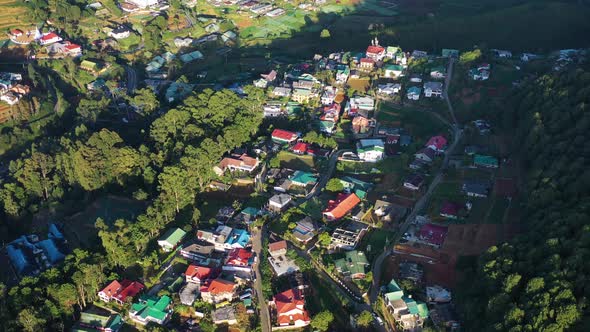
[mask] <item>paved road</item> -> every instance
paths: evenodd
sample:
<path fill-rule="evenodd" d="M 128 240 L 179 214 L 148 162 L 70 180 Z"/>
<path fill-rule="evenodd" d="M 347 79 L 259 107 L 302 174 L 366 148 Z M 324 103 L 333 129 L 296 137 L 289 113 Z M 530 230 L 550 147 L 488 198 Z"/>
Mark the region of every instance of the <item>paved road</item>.
<path fill-rule="evenodd" d="M 381 267 L 385 258 L 392 254 L 393 246 L 395 246 L 402 236 L 407 230 L 410 225 L 415 219 L 418 212 L 421 211 L 428 202 L 433 191 L 443 179 L 443 171 L 447 168 L 449 158 L 460 140 L 463 131 L 459 129 L 452 105 L 448 96 L 448 89 L 450 85 L 453 71 L 454 59 L 451 58 L 449 62 L 443 95 L 453 122 L 451 125 L 439 115 L 435 113 L 439 119 L 452 128 L 453 132 L 453 143 L 447 148 L 441 169 L 439 170 L 430 184 L 426 192 L 416 203 L 411 212 L 400 226 L 395 238 L 393 239 L 391 248 L 383 251 L 376 259 L 372 269 L 373 275 L 373 283 L 370 290 L 369 298 L 371 303 L 375 303 L 378 296 L 380 287 Z"/>
<path fill-rule="evenodd" d="M 322 189 L 326 186 L 327 183 L 331 178 L 334 172 L 338 159 L 343 153 L 353 151 L 348 149 L 342 149 L 336 151 L 332 153 L 328 162 L 328 166 L 327 170 L 320 175 L 320 178 L 317 184 L 304 199 L 295 204 L 298 205 L 302 204 L 306 201 L 321 193 Z"/>
<path fill-rule="evenodd" d="M 137 84 L 137 74 L 135 70 L 135 69 L 130 66 L 125 66 L 125 70 L 127 74 L 127 93 L 132 95 L 136 88 Z"/>
<path fill-rule="evenodd" d="M 262 250 L 262 238 L 261 234 L 265 231 L 263 227 L 261 230 L 255 229 L 252 232 L 252 250 L 256 253 L 257 260 L 254 266 L 254 270 L 256 275 L 256 279 L 253 286 L 256 293 L 258 299 L 262 331 L 265 332 L 271 332 L 271 324 L 270 315 L 267 304 L 266 300 L 262 291 L 262 282 L 261 280 L 262 276 L 260 272 L 260 262 Z"/>

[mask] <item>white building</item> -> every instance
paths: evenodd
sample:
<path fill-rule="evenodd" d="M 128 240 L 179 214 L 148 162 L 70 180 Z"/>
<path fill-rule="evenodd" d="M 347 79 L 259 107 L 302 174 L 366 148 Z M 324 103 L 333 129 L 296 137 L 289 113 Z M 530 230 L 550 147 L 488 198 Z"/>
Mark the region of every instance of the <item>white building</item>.
<path fill-rule="evenodd" d="M 357 154 L 360 159 L 367 162 L 376 162 L 382 160 L 384 157 L 384 144 L 383 140 L 379 139 L 361 139 L 357 144 Z"/>
<path fill-rule="evenodd" d="M 424 85 L 424 95 L 429 98 L 432 97 L 442 97 L 443 91 L 443 83 L 441 82 L 426 82 Z"/>

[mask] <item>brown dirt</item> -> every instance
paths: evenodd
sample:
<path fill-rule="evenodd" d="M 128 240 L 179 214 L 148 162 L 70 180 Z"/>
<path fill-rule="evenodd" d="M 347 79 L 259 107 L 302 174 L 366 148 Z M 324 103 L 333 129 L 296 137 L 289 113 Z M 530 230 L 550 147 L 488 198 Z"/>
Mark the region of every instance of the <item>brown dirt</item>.
<path fill-rule="evenodd" d="M 429 246 L 414 244 L 404 244 L 395 246 L 396 254 L 385 259 L 382 280 L 385 285 L 391 278 L 398 276 L 400 262 L 409 261 L 421 264 L 424 269 L 424 281 L 427 285 L 438 284 L 446 287 L 453 288 L 458 280 L 458 273 L 455 268 L 458 257 L 464 255 L 477 255 L 485 251 L 488 247 L 507 240 L 516 235 L 520 229 L 514 225 L 480 224 L 475 225 L 450 225 L 448 233 L 442 248 L 436 249 Z"/>

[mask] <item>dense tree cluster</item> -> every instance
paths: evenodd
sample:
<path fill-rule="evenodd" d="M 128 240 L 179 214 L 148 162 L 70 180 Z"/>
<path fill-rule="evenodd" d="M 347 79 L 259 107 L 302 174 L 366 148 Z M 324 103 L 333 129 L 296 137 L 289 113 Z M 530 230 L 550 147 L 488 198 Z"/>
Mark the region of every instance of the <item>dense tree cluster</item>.
<path fill-rule="evenodd" d="M 519 153 L 523 157 L 527 172 L 526 183 L 526 208 L 523 222 L 524 234 L 509 243 L 492 247 L 479 258 L 476 266 L 466 271 L 468 287 L 461 294 L 461 304 L 469 330 L 488 331 L 543 331 L 586 330 L 590 329 L 588 298 L 590 291 L 588 280 L 590 252 L 590 164 L 590 148 L 586 142 L 590 128 L 590 113 L 586 110 L 590 100 L 590 70 L 578 69 L 542 76 L 516 92 L 511 99 L 513 108 L 505 110 L 500 116 L 507 128 L 519 128 L 515 142 L 522 142 Z"/>
<path fill-rule="evenodd" d="M 249 97 L 241 98 L 229 90 L 216 91 L 208 90 L 188 97 L 183 104 L 155 118 L 149 127 L 142 145 L 136 146 L 126 141 L 115 131 L 105 128 L 85 127 L 97 121 L 98 116 L 85 116 L 95 113 L 96 104 L 107 101 L 82 99 L 77 108 L 77 118 L 83 123 L 57 139 L 46 139 L 40 144 L 34 144 L 24 153 L 10 163 L 8 174 L 0 185 L 0 207 L 9 219 L 2 222 L 2 227 L 15 223 L 44 206 L 57 206 L 67 200 L 77 201 L 93 192 L 120 192 L 151 200 L 145 212 L 133 220 L 118 219 L 114 223 L 99 219 L 95 223 L 103 253 L 98 256 L 77 250 L 67 258 L 64 266 L 52 269 L 35 278 L 24 278 L 20 284 L 8 290 L 3 288 L 0 316 L 8 318 L 10 330 L 38 331 L 45 326 L 57 331 L 70 324 L 76 313 L 94 299 L 99 287 L 104 287 L 106 271 L 128 272 L 129 267 L 136 266 L 144 277 L 151 277 L 160 260 L 149 245 L 180 212 L 187 210 L 192 217 L 186 218 L 188 223 L 198 223 L 199 213 L 195 206 L 197 196 L 216 175 L 212 170 L 225 153 L 250 141 L 262 121 L 261 111 L 262 91 L 255 88 L 246 88 Z M 158 105 L 151 94 L 139 91 L 131 102 L 146 113 L 152 113 Z"/>

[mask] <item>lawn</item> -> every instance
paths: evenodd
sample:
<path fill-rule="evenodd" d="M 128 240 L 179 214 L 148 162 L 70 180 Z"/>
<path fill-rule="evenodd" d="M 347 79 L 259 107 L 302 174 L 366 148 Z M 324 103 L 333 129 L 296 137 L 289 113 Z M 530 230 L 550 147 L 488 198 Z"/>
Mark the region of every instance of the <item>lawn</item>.
<path fill-rule="evenodd" d="M 381 229 L 373 229 L 366 235 L 365 235 L 359 246 L 359 250 L 364 251 L 368 261 L 372 263 L 375 258 L 382 252 L 383 252 L 387 243 L 391 243 L 396 233 Z"/>
<path fill-rule="evenodd" d="M 316 164 L 313 156 L 305 155 L 299 155 L 286 151 L 280 151 L 278 155 L 281 167 L 291 168 L 291 169 L 308 171 L 312 171 L 316 168 Z"/>
<path fill-rule="evenodd" d="M 342 173 L 349 174 L 362 174 L 381 173 L 376 167 L 377 164 L 373 163 L 357 162 L 340 160 L 337 164 L 337 170 Z"/>
<path fill-rule="evenodd" d="M 378 122 L 388 125 L 400 125 L 407 130 L 409 134 L 413 136 L 414 140 L 425 140 L 431 136 L 439 134 L 447 134 L 448 130 L 447 126 L 436 117 L 428 112 L 419 111 L 411 106 L 400 106 L 385 102 L 380 102 L 377 117 Z"/>
<path fill-rule="evenodd" d="M 97 199 L 84 210 L 69 217 L 65 218 L 65 232 L 73 247 L 91 247 L 91 244 L 96 240 L 97 232 L 95 225 L 97 218 L 101 218 L 107 223 L 112 223 L 118 219 L 124 219 L 132 221 L 143 212 L 146 206 L 144 202 L 134 200 L 116 196 L 108 195 Z"/>

